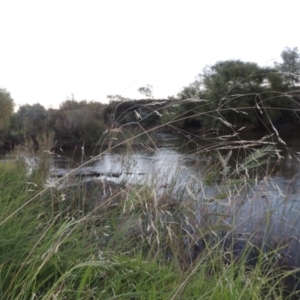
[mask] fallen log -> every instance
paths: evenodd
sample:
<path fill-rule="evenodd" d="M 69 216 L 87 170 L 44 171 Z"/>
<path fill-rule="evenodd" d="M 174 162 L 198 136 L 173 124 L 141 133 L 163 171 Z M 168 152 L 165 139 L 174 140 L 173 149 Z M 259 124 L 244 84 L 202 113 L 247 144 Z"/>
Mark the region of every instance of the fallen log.
<path fill-rule="evenodd" d="M 91 171 L 87 172 L 80 172 L 72 173 L 73 176 L 78 177 L 99 177 L 103 176 L 108 177 L 118 178 L 122 175 L 135 175 L 139 176 L 141 175 L 145 175 L 145 173 L 141 173 L 123 172 L 125 173 L 117 172 L 104 172 Z M 61 173 L 52 173 L 51 172 L 50 177 L 55 178 L 61 178 L 67 175 L 68 173 L 63 172 Z"/>

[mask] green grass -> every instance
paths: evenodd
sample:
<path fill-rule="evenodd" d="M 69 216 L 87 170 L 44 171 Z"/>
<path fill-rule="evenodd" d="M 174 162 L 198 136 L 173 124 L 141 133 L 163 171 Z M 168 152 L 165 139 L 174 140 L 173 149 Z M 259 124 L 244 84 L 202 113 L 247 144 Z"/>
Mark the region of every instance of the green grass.
<path fill-rule="evenodd" d="M 297 295 L 289 281 L 299 270 L 287 267 L 279 257 L 283 246 L 270 244 L 266 239 L 254 245 L 255 232 L 244 241 L 244 250 L 238 256 L 233 247 L 237 241 L 235 234 L 236 225 L 234 215 L 239 211 L 239 205 L 227 207 L 223 205 L 222 201 L 232 195 L 240 195 L 237 201 L 242 202 L 254 179 L 251 173 L 272 149 L 264 148 L 243 160 L 234 170 L 228 165 L 229 156 L 223 157 L 217 153 L 218 163 L 213 166 L 207 166 L 206 176 L 189 189 L 188 195 L 182 194 L 175 199 L 172 195 L 172 186 L 162 195 L 158 195 L 154 187 L 142 185 L 123 186 L 101 201 L 97 201 L 97 188 L 91 194 L 83 185 L 61 188 L 43 186 L 47 177 L 47 161 L 44 154 L 40 154 L 41 161 L 38 168 L 29 174 L 22 160 L 0 164 L 0 299 L 184 299 L 297 299 Z M 217 184 L 216 194 L 208 199 L 198 199 L 199 186 Z M 205 249 L 191 259 L 193 246 L 201 240 Z M 255 265 L 248 261 L 252 254 L 256 261 Z M 269 251 L 263 251 L 267 243 Z M 265 218 L 271 217 L 267 211 Z M 234 206 L 236 211 L 230 211 Z"/>
<path fill-rule="evenodd" d="M 225 241 L 221 234 L 213 239 L 211 232 L 223 232 L 215 223 L 210 223 L 208 213 L 206 226 L 197 226 L 195 236 L 205 239 L 206 247 L 192 264 L 188 259 L 189 251 L 183 241 L 186 236 L 185 216 L 192 222 L 193 214 L 188 204 L 184 206 L 170 197 L 161 203 L 155 197 L 155 191 L 149 187 L 131 186 L 109 198 L 96 209 L 89 205 L 88 193 L 77 187 L 62 189 L 44 189 L 37 171 L 28 176 L 24 165 L 18 162 L 0 164 L 1 213 L 0 226 L 0 299 L 7 299 L 285 299 L 292 298 L 293 292 L 286 293 L 283 279 L 295 271 L 282 268 L 274 262 L 276 249 L 271 250 L 267 261 L 263 252 L 258 249 L 257 264 L 251 267 L 247 264 L 247 251 L 237 260 L 233 252 L 222 247 Z M 211 222 L 217 222 L 216 215 Z"/>

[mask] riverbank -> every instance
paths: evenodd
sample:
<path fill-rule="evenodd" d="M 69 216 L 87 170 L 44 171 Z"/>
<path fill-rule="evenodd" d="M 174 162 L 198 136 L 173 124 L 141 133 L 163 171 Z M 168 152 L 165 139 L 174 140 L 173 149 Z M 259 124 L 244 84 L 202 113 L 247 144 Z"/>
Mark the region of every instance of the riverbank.
<path fill-rule="evenodd" d="M 165 186 L 160 194 L 151 184 L 143 185 L 132 184 L 122 185 L 100 180 L 86 184 L 63 188 L 61 184 L 69 175 L 50 182 L 47 171 L 49 166 L 45 152 L 40 158 L 37 167 L 29 173 L 25 163 L 21 159 L 0 164 L 1 211 L 0 226 L 2 270 L 0 295 L 2 299 L 50 299 L 54 297 L 72 299 L 81 298 L 108 299 L 112 298 L 133 299 L 291 299 L 298 297 L 298 277 L 297 252 L 293 252 L 289 245 L 297 242 L 297 235 L 291 235 L 285 240 L 280 240 L 270 233 L 273 207 L 268 204 L 270 189 L 267 184 L 259 186 L 260 194 L 251 193 L 252 179 L 238 178 L 233 174 L 221 180 L 212 179 L 222 172 L 224 177 L 227 166 L 206 169 L 206 178 L 198 179 L 203 188 L 211 182 L 218 182 L 214 193 L 208 198 L 198 196 L 197 185 L 186 185 L 186 194 L 175 193 L 176 187 L 171 185 Z M 237 229 L 244 224 L 251 214 L 258 215 L 248 209 L 246 217 L 242 214 L 244 221 L 235 217 L 240 210 L 241 201 L 251 200 L 254 205 L 261 203 L 264 208 L 260 212 L 258 225 L 242 233 Z"/>

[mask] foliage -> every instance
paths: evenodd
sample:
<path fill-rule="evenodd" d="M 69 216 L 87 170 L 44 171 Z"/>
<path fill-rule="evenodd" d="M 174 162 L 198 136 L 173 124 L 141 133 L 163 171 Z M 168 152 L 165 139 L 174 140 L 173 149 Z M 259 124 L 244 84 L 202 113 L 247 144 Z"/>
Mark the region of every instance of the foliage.
<path fill-rule="evenodd" d="M 167 109 L 164 109 L 164 114 L 162 119 L 163 123 L 167 124 L 172 120 L 172 125 L 178 127 L 178 128 L 201 127 L 201 120 L 202 106 L 204 102 L 198 100 L 201 98 L 200 94 L 200 85 L 201 87 L 200 75 L 198 75 L 195 81 L 190 84 L 182 89 L 177 98 L 173 97 L 169 97 L 170 103 Z"/>
<path fill-rule="evenodd" d="M 123 95 L 116 94 L 114 95 L 107 95 L 107 99 L 109 99 L 109 101 L 127 101 L 131 100 L 131 99 L 121 96 Z"/>
<path fill-rule="evenodd" d="M 167 100 L 130 100 L 122 101 L 112 100 L 104 110 L 104 119 L 106 124 L 113 127 L 117 127 L 125 125 L 133 127 L 137 126 L 141 126 L 146 128 L 153 127 L 160 124 L 161 118 L 160 120 L 161 115 L 160 111 L 164 106 Z"/>
<path fill-rule="evenodd" d="M 139 92 L 143 95 L 148 98 L 152 98 L 153 94 L 153 86 L 148 84 L 147 85 L 139 88 L 138 91 Z"/>
<path fill-rule="evenodd" d="M 0 299 L 240 299 L 299 299 L 299 268 L 296 252 L 290 251 L 290 245 L 300 245 L 297 231 L 298 211 L 297 201 L 288 201 L 300 196 L 292 181 L 286 190 L 280 190 L 267 171 L 272 169 L 271 159 L 280 161 L 279 150 L 275 148 L 275 138 L 283 144 L 274 125 L 279 122 L 289 122 L 299 106 L 297 102 L 286 96 L 287 86 L 280 74 L 271 68 L 260 68 L 256 64 L 237 61 L 225 61 L 206 68 L 200 76 L 174 99 L 157 101 L 143 100 L 113 99 L 107 106 L 94 102 L 67 100 L 57 109 L 44 110 L 39 105 L 25 106 L 14 117 L 15 130 L 34 132 L 34 119 L 42 129 L 54 129 L 56 138 L 62 143 L 96 143 L 104 130 L 108 139 L 115 139 L 116 132 L 123 134 L 123 127 L 140 127 L 147 136 L 164 121 L 167 126 L 228 127 L 233 133 L 211 137 L 193 134 L 185 136 L 187 141 L 194 146 L 186 155 L 188 162 L 198 167 L 191 175 L 186 176 L 187 165 L 181 164 L 168 185 L 158 187 L 152 182 L 161 180 L 159 174 L 149 174 L 144 184 L 128 183 L 124 185 L 103 181 L 78 184 L 72 171 L 64 177 L 53 181 L 48 179 L 49 159 L 55 154 L 47 150 L 28 154 L 23 148 L 15 162 L 0 163 Z M 271 125 L 273 134 L 254 141 L 243 141 L 235 127 L 260 128 L 266 124 Z M 280 207 L 269 201 L 273 190 L 284 198 Z M 119 142 L 108 151 L 119 145 L 129 144 L 134 137 L 128 137 L 127 141 Z M 81 167 L 101 158 L 105 151 L 99 154 Z M 207 146 L 198 143 L 199 139 L 205 140 Z M 125 161 L 125 167 L 134 162 Z M 289 189 L 294 197 L 289 199 Z M 257 222 L 246 223 L 251 218 Z M 38 164 L 33 170 L 32 162 Z M 266 170 L 260 167 L 267 164 Z"/>
<path fill-rule="evenodd" d="M 42 134 L 48 131 L 49 113 L 41 104 L 37 103 L 32 105 L 27 104 L 19 107 L 19 109 L 13 116 L 13 124 L 16 131 L 22 132 L 26 135 L 32 135 L 37 136 L 38 134 Z"/>
<path fill-rule="evenodd" d="M 286 48 L 281 52 L 282 63 L 275 63 L 275 65 L 280 72 L 283 76 L 284 79 L 289 85 L 290 86 L 294 87 L 296 83 L 299 83 L 300 73 L 300 54 L 297 47 L 293 48 Z"/>
<path fill-rule="evenodd" d="M 50 128 L 52 128 L 55 133 L 55 138 L 61 144 L 67 144 L 71 145 L 78 144 L 87 144 L 87 145 L 96 143 L 104 131 L 103 113 L 105 105 L 98 102 L 92 102 L 71 100 L 67 100 L 61 104 L 59 109 L 49 109 L 50 119 Z"/>
<path fill-rule="evenodd" d="M 180 116 L 186 117 L 188 121 L 197 120 L 204 128 L 224 128 L 224 125 L 229 128 L 246 126 L 248 129 L 259 128 L 272 122 L 278 122 L 282 116 L 284 109 L 290 109 L 293 101 L 283 93 L 287 91 L 287 87 L 283 82 L 282 78 L 273 68 L 259 68 L 258 64 L 232 60 L 219 62 L 212 66 L 204 69 L 203 73 L 199 75 L 195 82 L 186 87 L 178 96 L 179 99 L 187 99 L 181 104 Z"/>
<path fill-rule="evenodd" d="M 107 97 L 110 101 L 108 105 L 92 101 L 77 101 L 73 98 L 62 103 L 59 109 L 46 109 L 40 104 L 28 105 L 22 105 L 17 112 L 13 113 L 13 101 L 7 91 L 3 89 L 0 90 L 0 129 L 2 144 L 10 148 L 14 145 L 24 142 L 24 136 L 36 140 L 38 136 L 54 131 L 58 145 L 93 145 L 97 143 L 105 131 L 124 126 L 132 129 L 161 127 L 164 123 L 168 126 L 180 128 L 188 131 L 203 130 L 222 130 L 231 131 L 243 127 L 249 130 L 277 126 L 285 127 L 290 125 L 295 126 L 299 125 L 299 92 L 295 88 L 299 80 L 300 56 L 298 48 L 285 48 L 281 55 L 283 63 L 275 63 L 275 68 L 261 67 L 254 63 L 235 60 L 220 61 L 211 66 L 207 66 L 195 79 L 195 81 L 184 87 L 177 97 L 169 97 L 169 99 L 152 99 L 153 86 L 147 84 L 137 90 L 146 97 L 151 99 L 134 100 L 118 95 L 108 95 Z"/>
<path fill-rule="evenodd" d="M 10 163 L 0 163 L 0 201 L 1 205 L 0 220 L 0 252 L 1 268 L 0 299 L 221 299 L 290 299 L 297 296 L 294 284 L 287 289 L 288 280 L 297 280 L 298 269 L 287 269 L 282 251 L 284 247 L 266 234 L 262 243 L 255 243 L 255 233 L 248 232 L 235 238 L 236 223 L 241 202 L 255 199 L 246 189 L 252 190 L 251 178 L 259 181 L 255 172 L 267 156 L 277 155 L 272 143 L 262 141 L 227 144 L 227 151 L 237 145 L 246 151 L 255 146 L 270 145 L 252 153 L 234 167 L 230 167 L 231 150 L 224 158 L 217 147 L 223 148 L 223 144 L 214 143 L 216 152 L 208 148 L 209 153 L 218 157 L 212 169 L 208 168 L 206 174 L 214 172 L 216 188 L 209 199 L 205 195 L 206 185 L 201 175 L 197 177 L 198 186 L 189 184 L 191 178 L 185 179 L 185 193 L 175 193 L 176 186 L 170 186 L 161 194 L 151 183 L 120 185 L 105 181 L 77 184 L 69 181 L 69 186 L 65 186 L 67 178 L 71 179 L 72 173 L 54 182 L 46 181 L 47 160 L 46 153 L 41 151 L 36 171 L 29 173 L 25 162 L 26 156 Z M 71 102 L 64 105 L 73 109 L 84 104 Z M 203 174 L 206 165 L 199 165 L 199 174 Z M 267 218 L 270 212 L 261 211 L 261 215 Z M 195 156 L 205 150 L 196 150 Z M 269 229 L 266 221 L 263 230 Z M 268 183 L 266 192 L 271 189 Z M 235 203 L 228 204 L 235 198 Z M 264 251 L 267 244 L 268 252 Z"/>
<path fill-rule="evenodd" d="M 4 131 L 5 130 L 9 127 L 11 119 L 11 116 L 13 113 L 14 106 L 14 102 L 10 95 L 10 94 L 7 90 L 3 89 L 0 89 L 0 132 Z"/>

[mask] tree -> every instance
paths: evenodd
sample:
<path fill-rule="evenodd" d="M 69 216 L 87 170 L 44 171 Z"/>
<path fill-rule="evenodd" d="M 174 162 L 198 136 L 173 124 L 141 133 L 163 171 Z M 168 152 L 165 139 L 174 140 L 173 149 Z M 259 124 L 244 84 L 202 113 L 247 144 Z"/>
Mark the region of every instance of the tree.
<path fill-rule="evenodd" d="M 147 85 L 139 88 L 138 91 L 139 92 L 143 95 L 148 98 L 152 98 L 153 96 L 153 86 L 148 84 Z"/>
<path fill-rule="evenodd" d="M 286 92 L 286 87 L 282 78 L 275 69 L 269 68 L 261 68 L 255 63 L 236 60 L 220 61 L 212 66 L 206 67 L 195 82 L 184 89 L 178 96 L 181 99 L 194 99 L 193 101 L 187 100 L 183 102 L 181 111 L 186 111 L 184 117 L 187 117 L 185 124 L 192 123 L 192 120 L 196 120 L 203 126 L 207 128 L 225 128 L 224 124 L 230 125 L 231 124 L 237 127 L 245 126 L 249 129 L 259 127 L 263 124 L 267 124 L 276 120 L 281 117 L 282 111 L 281 109 L 287 106 L 290 100 L 281 96 L 281 92 Z"/>
<path fill-rule="evenodd" d="M 17 130 L 26 134 L 27 135 L 37 135 L 47 131 L 48 127 L 49 115 L 47 111 L 41 104 L 37 103 L 32 105 L 27 104 L 20 107 L 16 114 L 14 116 L 14 122 Z"/>
<path fill-rule="evenodd" d="M 121 101 L 111 100 L 107 106 L 104 111 L 104 119 L 105 123 L 109 126 L 118 127 L 124 125 L 128 125 L 133 126 L 138 124 L 144 127 L 149 127 L 154 126 L 160 123 L 160 118 L 161 114 L 157 111 L 162 108 L 165 101 L 158 100 L 156 101 L 149 99 L 144 99 L 140 100 L 135 100 Z M 141 117 L 137 119 L 137 115 Z"/>
<path fill-rule="evenodd" d="M 287 91 L 287 87 L 283 84 L 283 79 L 275 69 L 259 67 L 256 63 L 236 61 L 228 61 L 223 63 L 218 70 L 219 63 L 216 68 L 219 80 L 224 81 L 227 90 L 223 90 L 216 98 L 212 98 L 218 103 L 217 109 L 223 110 L 221 114 L 223 118 L 235 126 L 245 126 L 249 129 L 256 128 L 267 125 L 271 122 L 276 122 L 281 116 L 283 111 L 289 107 L 291 101 L 288 97 L 284 97 L 282 93 Z M 205 85 L 208 87 L 209 77 L 206 77 Z M 216 92 L 218 89 L 215 85 L 213 89 Z"/>
<path fill-rule="evenodd" d="M 82 144 L 91 145 L 98 141 L 104 131 L 103 111 L 106 105 L 94 101 L 88 102 L 84 100 L 82 101 L 77 101 L 73 99 L 71 100 L 66 100 L 61 104 L 59 109 L 50 109 L 50 120 L 51 118 L 50 127 L 54 129 L 56 141 L 57 139 L 60 144 Z"/>
<path fill-rule="evenodd" d="M 187 86 L 183 87 L 182 91 L 178 94 L 178 98 L 181 100 L 192 99 L 199 99 L 201 96 L 201 88 L 203 88 L 202 84 L 203 80 L 203 78 L 202 74 L 198 74 L 195 79 L 195 81 L 191 83 Z"/>
<path fill-rule="evenodd" d="M 10 95 L 10 93 L 5 89 L 0 89 L 0 132 L 6 130 L 9 126 L 11 121 L 11 117 L 13 113 L 14 106 L 14 102 Z"/>
<path fill-rule="evenodd" d="M 285 80 L 290 86 L 294 87 L 295 83 L 299 83 L 300 71 L 300 54 L 297 47 L 293 48 L 286 48 L 282 51 L 281 56 L 283 62 L 281 63 L 275 63 L 276 68 L 281 72 Z"/>

